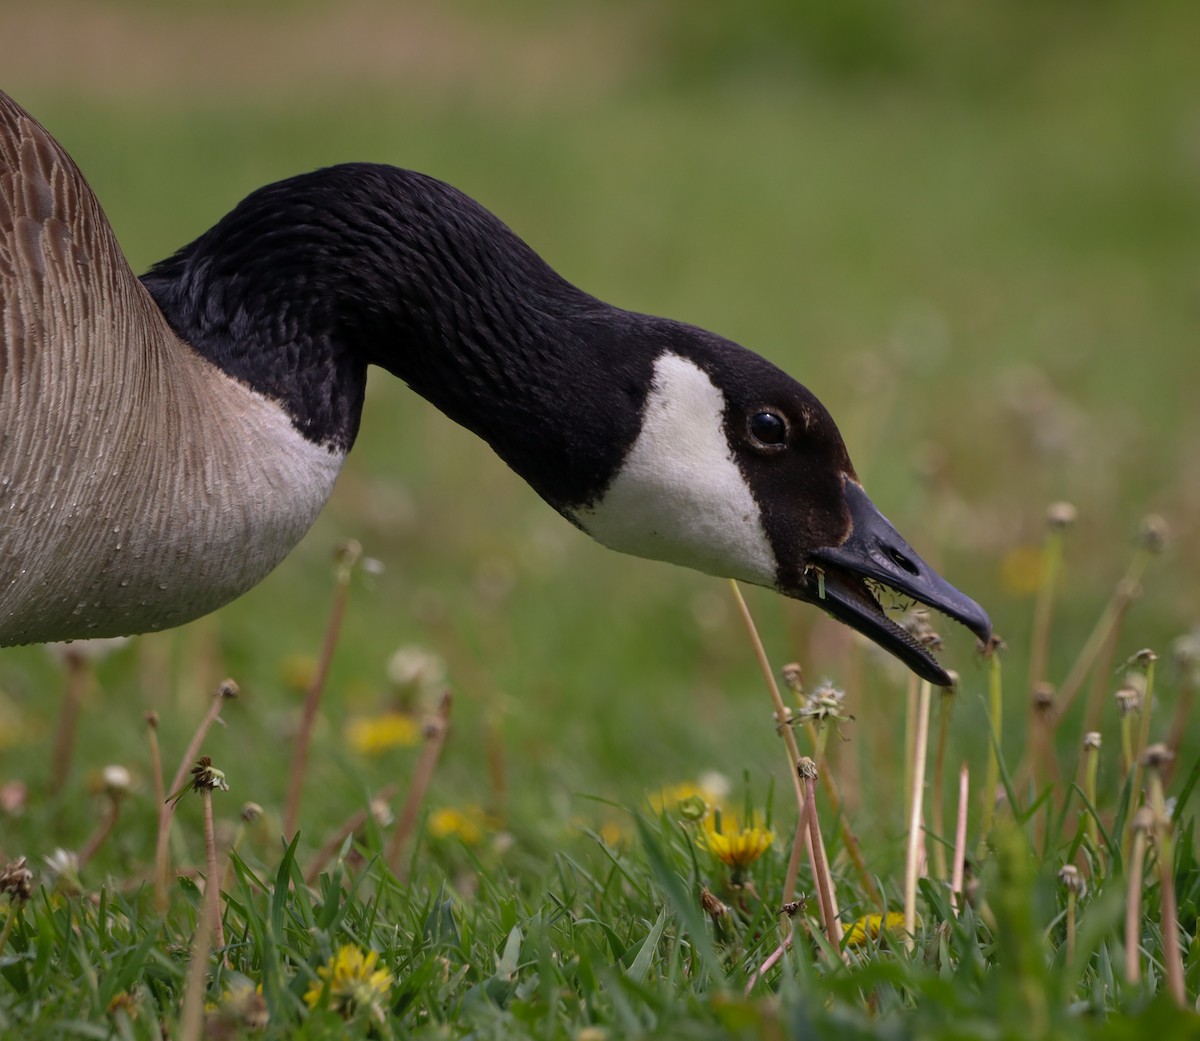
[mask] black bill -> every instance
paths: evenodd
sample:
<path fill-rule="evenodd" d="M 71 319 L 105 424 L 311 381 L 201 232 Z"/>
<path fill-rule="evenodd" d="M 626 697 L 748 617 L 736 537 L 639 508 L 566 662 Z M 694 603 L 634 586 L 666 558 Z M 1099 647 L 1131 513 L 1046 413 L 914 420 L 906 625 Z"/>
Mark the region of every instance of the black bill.
<path fill-rule="evenodd" d="M 844 488 L 852 519 L 852 532 L 840 546 L 818 549 L 810 555 L 804 598 L 820 606 L 833 617 L 861 633 L 892 654 L 922 678 L 940 686 L 950 686 L 950 677 L 924 646 L 886 614 L 874 591 L 877 583 L 932 608 L 964 625 L 986 643 L 991 634 L 991 622 L 981 607 L 943 579 L 923 561 L 878 510 L 859 484 L 847 479 Z"/>

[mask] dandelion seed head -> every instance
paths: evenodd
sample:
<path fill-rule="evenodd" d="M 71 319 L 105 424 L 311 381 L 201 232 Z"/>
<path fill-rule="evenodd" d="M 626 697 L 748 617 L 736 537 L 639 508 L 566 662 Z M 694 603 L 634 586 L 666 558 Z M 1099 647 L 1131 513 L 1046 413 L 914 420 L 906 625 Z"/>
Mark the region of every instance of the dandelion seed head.
<path fill-rule="evenodd" d="M 26 858 L 21 856 L 18 860 L 8 863 L 0 871 L 0 893 L 7 893 L 12 900 L 24 902 L 29 900 L 32 894 L 33 882 L 33 874 L 26 866 Z"/>
<path fill-rule="evenodd" d="M 1084 879 L 1076 866 L 1072 864 L 1063 864 L 1058 873 L 1058 880 L 1068 891 L 1074 893 L 1077 897 L 1084 895 L 1087 886 Z"/>
<path fill-rule="evenodd" d="M 781 671 L 782 678 L 786 686 L 798 697 L 803 696 L 803 669 L 799 663 L 792 662 L 784 665 Z"/>
<path fill-rule="evenodd" d="M 407 690 L 423 691 L 432 688 L 438 688 L 445 682 L 447 671 L 444 660 L 437 654 L 425 648 L 415 645 L 405 645 L 396 650 L 389 659 L 386 669 L 387 678 L 394 687 L 402 691 Z"/>
<path fill-rule="evenodd" d="M 852 718 L 845 712 L 845 691 L 836 687 L 829 680 L 824 680 L 806 695 L 799 711 L 801 716 L 819 725 L 834 724 L 846 722 Z"/>
<path fill-rule="evenodd" d="M 1141 759 L 1142 765 L 1151 770 L 1160 770 L 1171 762 L 1174 758 L 1174 754 L 1165 743 L 1155 743 L 1146 747 Z"/>
<path fill-rule="evenodd" d="M 100 787 L 103 792 L 112 798 L 120 798 L 132 791 L 132 776 L 127 768 L 118 764 L 111 764 L 103 768 L 100 778 Z"/>
<path fill-rule="evenodd" d="M 1035 684 L 1032 693 L 1032 705 L 1037 714 L 1046 715 L 1054 706 L 1055 687 L 1048 682 L 1042 681 Z"/>
<path fill-rule="evenodd" d="M 908 632 L 921 646 L 930 651 L 940 651 L 943 646 L 942 638 L 938 632 L 934 630 L 930 621 L 930 612 L 922 606 L 910 608 L 899 620 L 900 626 Z"/>
<path fill-rule="evenodd" d="M 1171 648 L 1174 664 L 1184 681 L 1192 686 L 1200 685 L 1200 627 L 1178 637 L 1172 642 Z"/>
<path fill-rule="evenodd" d="M 1164 518 L 1156 514 L 1149 514 L 1142 519 L 1137 532 L 1137 541 L 1140 546 L 1149 552 L 1155 554 L 1161 554 L 1165 548 L 1168 537 L 1168 526 Z"/>
<path fill-rule="evenodd" d="M 730 913 L 729 907 L 717 898 L 707 886 L 701 886 L 700 903 L 703 911 L 714 919 L 726 916 Z"/>
<path fill-rule="evenodd" d="M 374 798 L 370 802 L 368 808 L 372 818 L 379 827 L 384 828 L 390 827 L 394 822 L 395 818 L 390 805 L 386 799 Z"/>
<path fill-rule="evenodd" d="M 72 888 L 76 888 L 78 884 L 78 857 L 75 852 L 59 847 L 51 854 L 43 857 L 50 880 L 55 883 L 62 881 Z"/>
<path fill-rule="evenodd" d="M 196 792 L 213 791 L 229 791 L 229 786 L 225 779 L 225 773 L 213 766 L 210 756 L 201 756 L 191 770 L 192 780 L 190 784 L 191 789 Z"/>
<path fill-rule="evenodd" d="M 1142 693 L 1132 686 L 1121 686 L 1114 694 L 1120 716 L 1125 716 L 1138 713 L 1141 709 Z"/>
<path fill-rule="evenodd" d="M 1158 655 L 1151 648 L 1142 648 L 1129 658 L 1128 662 L 1129 664 L 1143 670 L 1147 668 L 1158 660 Z"/>
<path fill-rule="evenodd" d="M 993 632 L 986 641 L 978 641 L 978 651 L 984 658 L 989 658 L 1001 652 L 1005 651 L 1007 646 L 1005 642 L 997 633 Z"/>
<path fill-rule="evenodd" d="M 348 581 L 350 575 L 362 556 L 362 545 L 357 540 L 349 539 L 334 547 L 333 560 L 338 579 L 343 582 Z"/>
<path fill-rule="evenodd" d="M 716 770 L 702 771 L 697 780 L 697 784 L 700 790 L 710 802 L 719 803 L 725 800 L 729 795 L 732 789 L 731 782 L 726 775 Z"/>
<path fill-rule="evenodd" d="M 1077 520 L 1078 512 L 1075 506 L 1068 502 L 1060 501 L 1052 504 L 1047 508 L 1046 519 L 1048 526 L 1053 530 L 1064 530 L 1074 524 Z"/>
<path fill-rule="evenodd" d="M 1154 827 L 1155 821 L 1155 814 L 1151 807 L 1143 805 L 1135 813 L 1131 819 L 1130 826 L 1133 831 L 1149 832 Z"/>

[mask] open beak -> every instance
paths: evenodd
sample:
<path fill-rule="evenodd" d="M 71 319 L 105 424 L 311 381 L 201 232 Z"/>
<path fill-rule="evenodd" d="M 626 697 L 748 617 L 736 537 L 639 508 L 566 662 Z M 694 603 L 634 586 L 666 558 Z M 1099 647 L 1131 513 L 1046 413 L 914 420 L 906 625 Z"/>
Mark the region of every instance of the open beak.
<path fill-rule="evenodd" d="M 982 608 L 948 583 L 924 562 L 873 504 L 860 485 L 848 478 L 843 486 L 853 525 L 847 538 L 840 546 L 821 548 L 811 553 L 801 596 L 864 635 L 895 656 L 919 676 L 938 686 L 950 686 L 950 677 L 926 649 L 908 632 L 886 615 L 873 588 L 880 584 L 933 608 L 959 622 L 986 643 L 991 634 L 991 622 Z"/>

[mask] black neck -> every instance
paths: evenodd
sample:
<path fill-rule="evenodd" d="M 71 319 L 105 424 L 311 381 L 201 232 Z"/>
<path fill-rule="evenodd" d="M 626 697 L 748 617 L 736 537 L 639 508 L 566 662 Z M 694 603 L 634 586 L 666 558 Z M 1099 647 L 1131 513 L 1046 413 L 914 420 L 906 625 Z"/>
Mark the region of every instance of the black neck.
<path fill-rule="evenodd" d="M 452 187 L 422 175 L 385 166 L 352 163 L 297 177 L 256 191 L 206 234 L 156 266 L 142 279 L 180 337 L 234 378 L 281 403 L 307 438 L 348 450 L 357 433 L 368 364 L 378 364 L 402 379 L 454 420 L 479 434 L 556 508 L 580 505 L 601 488 L 636 431 L 635 415 L 649 379 L 645 354 L 619 349 L 650 320 L 609 307 L 568 284 L 494 216 Z"/>

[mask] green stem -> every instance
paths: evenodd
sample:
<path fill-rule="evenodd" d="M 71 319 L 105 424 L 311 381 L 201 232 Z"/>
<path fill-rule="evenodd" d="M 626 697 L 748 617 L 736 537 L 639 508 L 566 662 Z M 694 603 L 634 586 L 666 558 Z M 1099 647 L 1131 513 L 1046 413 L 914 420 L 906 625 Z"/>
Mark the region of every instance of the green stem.
<path fill-rule="evenodd" d="M 992 736 L 989 746 L 983 793 L 984 800 L 981 827 L 979 853 L 982 858 L 994 821 L 996 793 L 999 783 L 999 754 L 1003 721 L 1002 676 L 998 649 L 993 649 L 989 658 L 989 724 Z"/>

